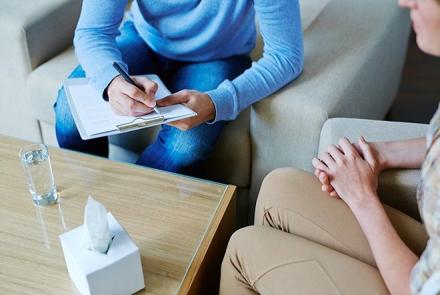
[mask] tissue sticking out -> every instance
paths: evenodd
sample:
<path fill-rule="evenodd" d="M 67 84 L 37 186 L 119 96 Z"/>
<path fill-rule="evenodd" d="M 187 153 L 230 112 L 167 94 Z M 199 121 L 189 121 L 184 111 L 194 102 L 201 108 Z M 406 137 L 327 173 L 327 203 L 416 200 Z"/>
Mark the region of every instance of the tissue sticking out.
<path fill-rule="evenodd" d="M 85 207 L 84 220 L 84 229 L 86 237 L 90 245 L 90 248 L 95 251 L 106 254 L 109 248 L 112 239 L 109 227 L 106 208 L 99 202 L 94 199 L 89 195 L 87 203 Z"/>

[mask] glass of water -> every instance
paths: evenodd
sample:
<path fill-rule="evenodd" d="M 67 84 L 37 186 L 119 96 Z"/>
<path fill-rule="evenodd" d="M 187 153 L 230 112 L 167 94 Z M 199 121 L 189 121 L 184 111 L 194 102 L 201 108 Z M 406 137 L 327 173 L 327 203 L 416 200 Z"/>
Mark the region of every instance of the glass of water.
<path fill-rule="evenodd" d="M 42 144 L 32 144 L 25 147 L 20 150 L 19 154 L 22 166 L 26 176 L 28 188 L 31 194 L 33 203 L 39 206 L 44 206 L 56 203 L 58 196 L 55 184 L 48 150 L 46 145 Z"/>

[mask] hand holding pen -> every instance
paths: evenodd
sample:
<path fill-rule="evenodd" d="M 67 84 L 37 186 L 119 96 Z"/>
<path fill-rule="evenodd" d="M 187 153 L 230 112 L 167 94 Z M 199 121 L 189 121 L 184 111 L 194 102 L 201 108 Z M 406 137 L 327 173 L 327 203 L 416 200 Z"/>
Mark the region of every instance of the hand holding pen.
<path fill-rule="evenodd" d="M 159 85 L 145 77 L 131 77 L 120 68 L 118 64 L 114 62 L 113 66 L 121 74 L 112 80 L 107 89 L 107 93 L 109 98 L 109 102 L 114 112 L 119 115 L 134 116 L 141 116 L 155 111 L 159 114 L 160 112 L 156 106 L 155 95 Z"/>

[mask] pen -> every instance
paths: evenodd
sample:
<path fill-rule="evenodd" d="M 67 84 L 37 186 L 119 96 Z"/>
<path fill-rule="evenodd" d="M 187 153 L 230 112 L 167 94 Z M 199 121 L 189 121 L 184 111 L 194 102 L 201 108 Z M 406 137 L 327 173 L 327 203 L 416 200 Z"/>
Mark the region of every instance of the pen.
<path fill-rule="evenodd" d="M 125 80 L 126 81 L 131 84 L 137 87 L 138 87 L 137 85 L 123 69 L 115 62 L 114 61 L 113 66 L 118 72 Z M 153 108 L 156 113 L 160 115 L 161 114 L 157 106 L 153 107 Z"/>

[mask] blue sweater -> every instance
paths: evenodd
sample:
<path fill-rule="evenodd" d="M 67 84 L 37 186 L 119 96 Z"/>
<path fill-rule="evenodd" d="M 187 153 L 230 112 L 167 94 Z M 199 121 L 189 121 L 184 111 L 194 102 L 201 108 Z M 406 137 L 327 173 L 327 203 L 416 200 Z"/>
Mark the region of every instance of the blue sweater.
<path fill-rule="evenodd" d="M 206 61 L 241 54 L 248 54 L 254 48 L 256 39 L 255 14 L 258 20 L 261 33 L 265 44 L 263 57 L 250 68 L 232 81 L 226 80 L 215 89 L 207 92 L 214 103 L 216 110 L 215 121 L 235 119 L 239 113 L 253 103 L 271 94 L 297 77 L 303 69 L 303 41 L 298 0 L 182 0 L 178 1 L 150 0 L 137 0 L 132 4 L 131 13 L 137 30 L 148 46 L 165 57 L 183 61 Z M 114 77 L 119 74 L 111 67 L 114 60 L 128 70 L 115 43 L 115 38 L 118 34 L 127 0 L 83 0 L 82 12 L 76 29 L 74 41 L 77 56 L 93 86 L 102 93 Z"/>

